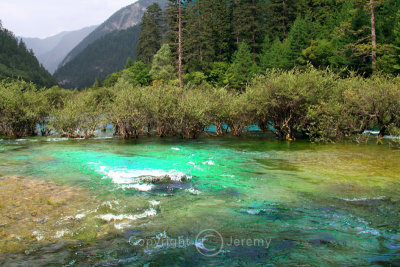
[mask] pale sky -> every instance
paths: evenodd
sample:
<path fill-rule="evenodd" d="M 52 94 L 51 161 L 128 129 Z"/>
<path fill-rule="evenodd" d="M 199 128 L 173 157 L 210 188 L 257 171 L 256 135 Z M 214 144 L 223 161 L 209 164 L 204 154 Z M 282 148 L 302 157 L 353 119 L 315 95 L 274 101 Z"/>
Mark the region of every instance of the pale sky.
<path fill-rule="evenodd" d="M 89 26 L 100 24 L 115 12 L 121 8 L 137 1 L 138 0 L 0 0 L 0 19 L 4 27 L 12 31 L 16 36 L 29 37 L 37 37 L 42 38 L 51 36 L 64 31 L 77 30 Z"/>

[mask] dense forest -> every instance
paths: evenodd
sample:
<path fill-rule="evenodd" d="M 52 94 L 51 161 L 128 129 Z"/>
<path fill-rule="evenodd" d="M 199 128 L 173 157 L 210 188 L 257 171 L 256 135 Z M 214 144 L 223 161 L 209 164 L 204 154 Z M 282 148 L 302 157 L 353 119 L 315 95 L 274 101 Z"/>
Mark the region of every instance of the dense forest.
<path fill-rule="evenodd" d="M 69 61 L 66 65 L 56 71 L 54 76 L 64 88 L 82 88 L 91 86 L 95 79 L 104 79 L 107 74 L 123 69 L 127 56 L 132 57 L 134 60 L 136 56 L 136 47 L 140 30 L 140 26 L 135 26 L 124 30 L 112 32 L 104 36 L 91 44 L 84 50 L 76 56 L 73 60 Z"/>
<path fill-rule="evenodd" d="M 38 85 L 43 86 L 51 86 L 56 84 L 55 80 L 47 70 L 42 66 L 39 63 L 33 52 L 28 50 L 24 42 L 16 38 L 13 33 L 2 27 L 1 20 L 0 22 L 0 79 L 11 78 L 16 79 L 20 78 L 24 80 L 33 82 Z"/>
<path fill-rule="evenodd" d="M 148 11 L 142 22 L 141 41 L 138 52 L 142 61 L 147 63 L 161 46 L 159 39 L 170 45 L 176 63 L 177 75 L 180 80 L 195 78 L 203 77 L 206 81 L 218 86 L 230 86 L 238 89 L 243 87 L 252 76 L 276 68 L 287 70 L 294 68 L 303 68 L 310 64 L 316 68 L 324 69 L 328 67 L 345 75 L 353 71 L 366 77 L 375 72 L 384 72 L 390 74 L 398 74 L 400 70 L 400 0 L 353 0 L 347 1 L 273 0 L 269 1 L 249 0 L 214 1 L 209 0 L 181 1 L 170 0 L 167 9 L 163 14 L 153 5 Z"/>

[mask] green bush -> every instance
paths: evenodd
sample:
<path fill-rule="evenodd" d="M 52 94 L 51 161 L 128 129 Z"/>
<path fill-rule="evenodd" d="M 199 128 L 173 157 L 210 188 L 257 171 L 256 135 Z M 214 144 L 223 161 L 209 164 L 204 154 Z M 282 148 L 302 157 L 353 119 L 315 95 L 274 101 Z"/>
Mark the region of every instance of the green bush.
<path fill-rule="evenodd" d="M 11 136 L 35 135 L 39 133 L 46 135 L 53 131 L 63 136 L 88 138 L 111 122 L 115 127 L 115 134 L 127 138 L 136 138 L 142 134 L 163 136 L 178 136 L 182 138 L 197 138 L 204 132 L 204 128 L 215 124 L 217 136 L 228 134 L 225 124 L 228 125 L 230 133 L 235 136 L 240 136 L 246 126 L 256 124 L 264 131 L 272 131 L 279 139 L 294 140 L 299 137 L 307 137 L 314 142 L 333 142 L 346 139 L 354 139 L 359 142 L 368 140 L 368 135 L 364 134 L 366 130 L 375 130 L 379 132 L 378 143 L 382 143 L 383 135 L 398 135 L 400 127 L 400 78 L 396 78 L 379 75 L 367 78 L 354 75 L 344 78 L 328 70 L 322 71 L 309 67 L 301 70 L 284 71 L 280 70 L 268 70 L 265 75 L 256 76 L 242 92 L 227 88 L 212 87 L 203 83 L 199 85 L 189 84 L 184 88 L 174 85 L 172 81 L 146 86 L 122 75 L 114 86 L 92 88 L 80 92 L 63 90 L 57 87 L 38 89 L 32 84 L 21 81 L 4 81 L 0 83 L 0 134 Z M 130 69 L 136 66 L 135 73 L 141 73 L 144 69 L 142 63 L 137 63 L 126 72 L 131 73 Z M 204 81 L 204 76 L 199 73 L 193 73 L 194 80 Z M 394 144 L 398 139 L 392 139 Z"/>
<path fill-rule="evenodd" d="M 100 129 L 102 125 L 107 122 L 107 118 L 104 114 L 113 97 L 112 92 L 107 88 L 100 88 L 96 89 L 89 89 L 81 92 L 75 91 L 64 96 L 61 103 L 60 108 L 54 108 L 52 111 L 53 115 L 48 125 L 59 134 L 62 136 L 71 137 L 88 138 L 94 136 L 96 130 Z"/>
<path fill-rule="evenodd" d="M 31 83 L 28 83 L 24 81 L 2 81 L 0 84 L 0 134 L 10 136 L 20 137 L 28 135 L 32 136 L 36 134 L 36 124 L 39 122 L 41 113 L 45 108 L 43 101 L 43 97 L 41 97 L 42 92 L 37 90 L 35 86 Z"/>

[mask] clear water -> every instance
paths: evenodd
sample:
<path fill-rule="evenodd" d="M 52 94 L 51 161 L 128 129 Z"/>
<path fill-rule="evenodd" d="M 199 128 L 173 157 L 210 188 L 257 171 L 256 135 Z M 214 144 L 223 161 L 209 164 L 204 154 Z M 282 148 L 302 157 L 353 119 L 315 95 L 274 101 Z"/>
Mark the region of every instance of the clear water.
<path fill-rule="evenodd" d="M 172 265 L 176 266 L 237 265 L 373 265 L 400 264 L 400 151 L 383 146 L 369 145 L 359 146 L 351 144 L 317 145 L 304 142 L 289 143 L 255 138 L 202 139 L 195 141 L 145 138 L 137 141 L 127 141 L 116 139 L 89 140 L 37 139 L 0 141 L 0 195 L 5 203 L 0 203 L 0 265 L 32 264 L 77 266 L 82 265 Z M 26 178 L 21 186 L 7 184 L 7 178 L 16 176 Z M 207 228 L 219 233 L 203 239 L 197 235 Z M 27 181 L 39 182 L 30 189 L 22 186 Z M 10 216 L 10 211 L 16 211 L 20 216 Z M 49 199 L 52 193 L 58 196 L 56 200 Z M 220 253 L 209 258 L 213 251 Z M 14 192 L 28 192 L 19 196 Z M 33 197 L 29 190 L 38 194 Z"/>

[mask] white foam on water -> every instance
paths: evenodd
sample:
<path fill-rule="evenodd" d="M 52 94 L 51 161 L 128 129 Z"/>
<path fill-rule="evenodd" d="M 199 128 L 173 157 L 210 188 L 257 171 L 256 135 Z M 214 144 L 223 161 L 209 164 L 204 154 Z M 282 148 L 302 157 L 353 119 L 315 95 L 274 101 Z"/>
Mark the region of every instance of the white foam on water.
<path fill-rule="evenodd" d="M 69 230 L 65 229 L 66 230 L 62 229 L 64 230 L 57 231 L 55 236 L 56 238 L 60 238 L 67 234 L 71 234 L 71 232 Z"/>
<path fill-rule="evenodd" d="M 78 220 L 83 218 L 86 217 L 86 214 L 82 214 L 84 213 L 80 214 L 77 214 L 75 217 L 75 219 L 79 219 Z"/>
<path fill-rule="evenodd" d="M 246 212 L 251 215 L 259 215 L 261 212 L 261 210 L 257 209 L 247 209 Z"/>
<path fill-rule="evenodd" d="M 98 136 L 96 137 L 91 138 L 93 139 L 112 139 L 115 137 L 111 136 Z"/>
<path fill-rule="evenodd" d="M 171 150 L 179 151 L 180 149 L 181 148 L 172 147 Z"/>
<path fill-rule="evenodd" d="M 193 188 L 190 188 L 186 190 L 188 192 L 193 195 L 197 195 L 201 194 L 201 191 L 197 190 Z"/>
<path fill-rule="evenodd" d="M 119 201 L 117 200 L 114 200 L 110 201 L 106 201 L 101 203 L 101 206 L 107 206 L 111 209 L 115 208 L 114 207 L 114 205 L 119 205 Z"/>
<path fill-rule="evenodd" d="M 122 185 L 121 188 L 124 189 L 135 189 L 139 191 L 145 191 L 143 192 L 149 191 L 153 189 L 154 185 L 150 184 L 130 184 L 126 185 Z"/>
<path fill-rule="evenodd" d="M 344 198 L 343 200 L 350 202 L 364 201 L 377 200 L 381 200 L 387 198 L 384 196 L 378 196 L 380 197 L 369 198 L 363 197 L 365 198 L 356 198 L 350 199 Z"/>
<path fill-rule="evenodd" d="M 203 165 L 215 165 L 215 164 L 212 160 L 208 160 L 208 161 L 203 162 Z"/>
<path fill-rule="evenodd" d="M 122 230 L 128 227 L 130 227 L 130 224 L 128 223 L 117 223 L 115 224 L 114 225 L 115 229 L 120 230 Z"/>
<path fill-rule="evenodd" d="M 185 180 L 191 179 L 193 177 L 174 169 L 167 171 L 160 169 L 146 169 L 142 170 L 132 169 L 125 168 L 115 169 L 105 166 L 99 166 L 99 172 L 104 175 L 103 179 L 111 178 L 113 183 L 117 184 L 124 190 L 129 189 L 133 189 L 144 192 L 153 190 L 155 186 L 152 182 L 165 181 L 182 182 Z M 91 162 L 88 164 L 97 164 Z"/>
<path fill-rule="evenodd" d="M 195 163 L 190 161 L 189 163 L 188 161 L 188 164 L 195 165 L 197 164 Z"/>
<path fill-rule="evenodd" d="M 69 140 L 69 138 L 49 138 L 45 140 L 48 142 L 52 142 L 65 141 Z"/>
<path fill-rule="evenodd" d="M 33 233 L 32 233 L 35 237 L 37 241 L 40 241 L 44 239 L 44 235 L 40 233 L 42 232 L 39 231 L 33 231 Z"/>
<path fill-rule="evenodd" d="M 155 209 L 151 208 L 152 209 L 146 210 L 143 213 L 135 215 L 121 214 L 122 215 L 107 214 L 98 216 L 98 218 L 108 222 L 112 221 L 127 220 L 135 220 L 144 218 L 157 215 L 157 211 Z"/>
<path fill-rule="evenodd" d="M 223 175 L 219 175 L 222 177 L 228 177 L 233 178 L 236 176 L 234 175 L 225 174 Z"/>
<path fill-rule="evenodd" d="M 192 177 L 187 175 L 184 173 L 173 169 L 167 172 L 163 170 L 158 169 L 154 170 L 143 170 L 127 169 L 123 169 L 111 170 L 107 171 L 107 167 L 101 166 L 99 171 L 105 174 L 112 179 L 114 183 L 121 184 L 125 184 L 140 183 L 143 178 L 149 178 L 153 177 L 156 178 L 169 177 L 173 181 L 181 181 L 186 178 L 187 179 L 191 179 Z"/>
<path fill-rule="evenodd" d="M 360 231 L 359 234 L 370 234 L 375 236 L 379 236 L 377 237 L 381 236 L 380 232 L 378 230 L 372 229 L 367 229 L 369 230 Z"/>
<path fill-rule="evenodd" d="M 157 206 L 160 205 L 160 201 L 152 200 L 148 202 L 153 206 Z"/>

